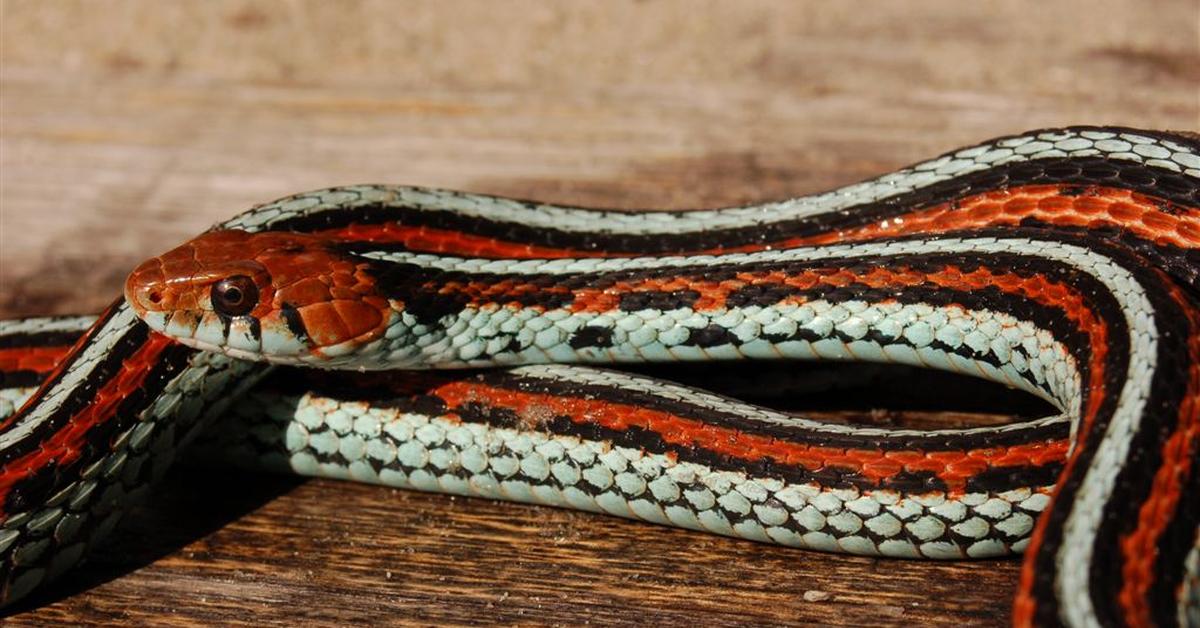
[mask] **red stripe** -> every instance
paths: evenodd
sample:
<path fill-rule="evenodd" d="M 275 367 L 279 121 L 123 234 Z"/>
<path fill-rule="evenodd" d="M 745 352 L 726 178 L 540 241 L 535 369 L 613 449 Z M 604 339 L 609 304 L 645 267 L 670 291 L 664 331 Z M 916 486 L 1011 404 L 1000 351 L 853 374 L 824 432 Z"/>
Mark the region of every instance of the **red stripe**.
<path fill-rule="evenodd" d="M 773 246 L 781 248 L 861 241 L 916 234 L 935 234 L 958 230 L 995 226 L 1016 226 L 1029 219 L 1056 226 L 1096 229 L 1117 228 L 1153 243 L 1191 249 L 1200 248 L 1200 211 L 1127 190 L 1097 186 L 1085 187 L 1061 185 L 1028 185 L 1019 187 L 996 190 L 943 203 L 856 228 L 775 242 Z M 728 250 L 749 252 L 762 249 L 760 244 Z"/>
<path fill-rule="evenodd" d="M 1070 442 L 1063 440 L 960 451 L 882 450 L 831 447 L 779 440 L 775 437 L 753 434 L 658 410 L 607 401 L 510 390 L 473 382 L 452 382 L 430 391 L 453 409 L 467 403 L 481 403 L 510 410 L 528 421 L 531 429 L 548 418 L 564 416 L 578 424 L 595 424 L 619 432 L 635 427 L 657 433 L 665 442 L 682 447 L 698 447 L 719 454 L 749 461 L 769 459 L 777 463 L 816 471 L 831 467 L 854 472 L 880 484 L 902 473 L 930 472 L 943 481 L 952 495 L 964 494 L 968 479 L 990 469 L 1047 465 L 1065 458 Z"/>
<path fill-rule="evenodd" d="M 31 371 L 41 374 L 47 373 L 53 370 L 72 347 L 70 345 L 60 346 L 21 347 L 5 349 L 0 349 L 0 372 Z"/>
<path fill-rule="evenodd" d="M 1189 305 L 1186 298 L 1170 280 L 1163 276 L 1163 283 L 1168 286 L 1174 299 L 1181 305 L 1189 320 L 1190 334 L 1187 342 L 1190 356 L 1186 374 L 1187 391 L 1180 406 L 1173 432 L 1161 448 L 1162 461 L 1155 473 L 1151 491 L 1139 510 L 1138 524 L 1133 532 L 1121 538 L 1122 576 L 1123 585 L 1118 597 L 1127 626 L 1149 626 L 1153 624 L 1147 596 L 1156 579 L 1155 567 L 1159 539 L 1173 519 L 1182 497 L 1182 487 L 1200 452 L 1200 311 Z"/>
<path fill-rule="evenodd" d="M 704 254 L 726 252 L 748 252 L 837 242 L 842 243 L 921 233 L 931 234 L 963 229 L 1000 225 L 1017 226 L 1024 219 L 1033 219 L 1052 225 L 1098 229 L 1114 227 L 1127 230 L 1147 241 L 1190 249 L 1200 248 L 1200 212 L 1128 190 L 1098 186 L 1083 187 L 1053 184 L 1040 184 L 990 191 L 917 210 L 881 222 L 843 231 L 834 231 L 816 235 L 736 246 L 674 252 L 678 254 Z M 625 251 L 599 251 L 534 245 L 438 228 L 387 223 L 380 225 L 357 225 L 317 232 L 341 240 L 399 244 L 412 251 L 468 257 L 534 259 L 585 257 L 628 257 L 642 254 Z"/>
<path fill-rule="evenodd" d="M 1041 275 L 1027 277 L 980 268 L 967 273 L 951 265 L 931 274 L 906 268 L 895 269 L 876 268 L 860 275 L 844 270 L 823 269 L 796 274 L 777 272 L 738 275 L 735 279 L 721 282 L 694 282 L 675 277 L 613 287 L 611 291 L 580 291 L 575 308 L 605 312 L 617 306 L 614 295 L 640 289 L 695 289 L 702 293 L 701 299 L 713 307 L 719 306 L 729 292 L 750 283 L 782 283 L 801 288 L 822 284 L 835 286 L 859 283 L 875 288 L 902 288 L 924 284 L 931 284 L 961 292 L 993 287 L 1061 310 L 1089 339 L 1092 351 L 1089 373 L 1089 395 L 1085 409 L 1083 427 L 1088 429 L 1105 395 L 1105 361 L 1107 354 L 1107 326 L 1088 307 L 1083 296 L 1070 286 L 1054 282 Z M 844 465 L 871 477 L 880 479 L 893 476 L 910 464 L 921 470 L 933 472 L 957 490 L 966 484 L 964 480 L 986 469 L 988 463 L 1024 464 L 1025 450 L 1003 450 L 989 456 L 977 451 L 962 459 L 929 462 L 920 460 L 897 460 L 896 452 L 858 451 L 851 453 L 820 449 L 798 451 L 794 445 L 752 441 L 754 447 L 744 453 L 736 447 L 721 452 L 750 458 L 768 456 L 812 469 L 827 464 Z M 1068 448 L 1065 443 L 1054 443 L 1049 450 L 1036 450 L 1042 461 L 1065 459 Z M 463 290 L 475 290 L 480 298 L 497 287 L 468 284 Z M 608 417 L 614 429 L 623 429 L 621 414 Z M 661 427 L 668 432 L 682 428 L 668 421 Z M 739 440 L 747 436 L 727 432 L 724 437 Z M 524 284 L 503 287 L 502 292 L 520 289 Z M 569 416 L 586 416 L 563 408 Z M 685 433 L 700 433 L 698 425 Z M 703 309 L 705 303 L 698 303 L 696 308 Z M 631 406 L 625 412 L 635 412 Z M 1006 462 L 1012 455 L 1014 462 Z"/>
<path fill-rule="evenodd" d="M 13 486 L 42 469 L 53 467 L 66 467 L 76 462 L 85 448 L 87 432 L 95 426 L 111 420 L 122 401 L 135 390 L 142 386 L 146 377 L 158 362 L 163 351 L 170 346 L 176 346 L 174 341 L 158 333 L 152 333 L 147 339 L 123 364 L 121 369 L 107 383 L 94 393 L 93 400 L 79 413 L 71 418 L 61 429 L 46 440 L 39 449 L 6 465 L 0 473 L 0 504 L 4 503 Z M 2 513 L 5 518 L 11 513 Z"/>
<path fill-rule="evenodd" d="M 351 225 L 346 227 L 316 232 L 316 236 L 327 236 L 339 241 L 362 241 L 376 243 L 400 244 L 413 251 L 444 254 L 463 257 L 529 259 L 548 259 L 578 257 L 628 257 L 629 254 L 540 246 L 430 227 L 383 223 L 385 224 Z"/>

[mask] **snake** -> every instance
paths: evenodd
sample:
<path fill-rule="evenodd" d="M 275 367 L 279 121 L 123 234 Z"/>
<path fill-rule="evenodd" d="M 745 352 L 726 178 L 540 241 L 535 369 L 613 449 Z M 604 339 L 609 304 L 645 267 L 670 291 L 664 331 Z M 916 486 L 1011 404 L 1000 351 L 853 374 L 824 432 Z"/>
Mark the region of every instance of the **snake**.
<path fill-rule="evenodd" d="M 1035 130 L 979 143 L 839 190 L 777 202 L 710 210 L 623 211 L 590 209 L 432 189 L 383 185 L 346 186 L 298 194 L 252 208 L 134 269 L 121 297 L 99 316 L 0 322 L 0 369 L 10 409 L 0 428 L 0 600 L 9 604 L 69 569 L 109 532 L 185 446 L 234 464 L 416 489 L 561 506 L 807 549 L 899 558 L 963 559 L 1025 554 L 1013 608 L 1013 625 L 1198 625 L 1200 611 L 1200 137 L 1112 126 Z M 781 370 L 803 396 L 804 361 L 897 365 L 978 377 L 1039 398 L 1053 410 L 1046 415 L 998 425 L 922 429 L 838 424 L 795 415 L 673 377 L 691 365 Z M 950 392 L 932 385 L 920 393 L 937 398 Z"/>

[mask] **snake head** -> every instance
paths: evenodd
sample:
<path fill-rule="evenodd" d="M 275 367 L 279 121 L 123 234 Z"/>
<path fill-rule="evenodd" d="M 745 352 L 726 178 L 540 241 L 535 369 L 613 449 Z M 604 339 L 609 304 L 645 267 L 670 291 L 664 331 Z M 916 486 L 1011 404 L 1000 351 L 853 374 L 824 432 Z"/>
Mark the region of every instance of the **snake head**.
<path fill-rule="evenodd" d="M 125 296 L 137 315 L 153 329 L 197 349 L 223 352 L 235 358 L 322 365 L 381 338 L 394 314 L 388 300 L 375 294 L 374 281 L 364 266 L 335 251 L 317 236 L 291 233 L 253 233 L 237 230 L 210 231 L 164 254 L 144 262 L 126 279 Z"/>

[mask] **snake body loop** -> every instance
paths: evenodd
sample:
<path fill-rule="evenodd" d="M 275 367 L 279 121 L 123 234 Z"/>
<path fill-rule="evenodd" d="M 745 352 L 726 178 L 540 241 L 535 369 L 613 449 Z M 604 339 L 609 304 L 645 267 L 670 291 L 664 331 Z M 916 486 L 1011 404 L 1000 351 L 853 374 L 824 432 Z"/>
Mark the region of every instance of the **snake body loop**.
<path fill-rule="evenodd" d="M 1001 138 L 827 194 L 735 209 L 638 213 L 591 210 L 416 188 L 357 186 L 301 194 L 253 209 L 136 269 L 125 286 L 129 306 L 117 302 L 86 334 L 28 403 L 0 427 L 5 592 L 11 600 L 76 560 L 153 473 L 148 472 L 225 400 L 266 372 L 246 360 L 355 371 L 405 369 L 410 375 L 352 373 L 305 393 L 244 397 L 219 432 L 242 444 L 223 448 L 281 469 L 414 488 L 562 505 L 799 547 L 875 555 L 950 558 L 1027 554 L 1013 616 L 1018 625 L 1167 625 L 1196 623 L 1200 477 L 1200 145 L 1188 135 L 1079 126 Z M 925 430 L 840 426 L 802 419 L 684 386 L 583 365 L 798 360 L 894 363 L 964 373 L 1024 390 L 1053 404 L 1056 415 L 1004 426 Z M 0 326 L 3 339 L 31 336 Z"/>

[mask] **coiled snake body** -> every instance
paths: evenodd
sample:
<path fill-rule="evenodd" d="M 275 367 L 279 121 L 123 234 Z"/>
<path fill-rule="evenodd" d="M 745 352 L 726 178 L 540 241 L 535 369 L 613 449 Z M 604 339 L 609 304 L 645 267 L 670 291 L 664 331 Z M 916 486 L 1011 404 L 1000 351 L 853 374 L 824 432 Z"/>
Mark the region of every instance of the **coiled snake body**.
<path fill-rule="evenodd" d="M 43 386 L 0 427 L 4 599 L 11 601 L 75 563 L 210 416 L 232 413 L 219 430 L 241 444 L 224 447 L 276 468 L 423 489 L 569 506 L 793 546 L 883 556 L 950 558 L 1027 554 L 1013 617 L 1020 625 L 1174 625 L 1200 622 L 1200 469 L 1200 143 L 1190 135 L 1080 126 L 1001 138 L 828 194 L 731 209 L 637 213 L 580 209 L 416 188 L 357 186 L 296 195 L 249 211 L 136 269 L 119 300 L 67 351 L 88 319 L 38 319 L 0 324 L 0 367 Z M 643 375 L 590 368 L 582 364 L 795 359 L 888 362 L 965 373 L 1024 390 L 1051 403 L 1060 414 L 1010 425 L 934 430 L 867 428 L 811 421 Z M 240 396 L 268 371 L 262 361 L 353 371 L 309 392 Z M 407 375 L 352 372 L 403 368 Z"/>

